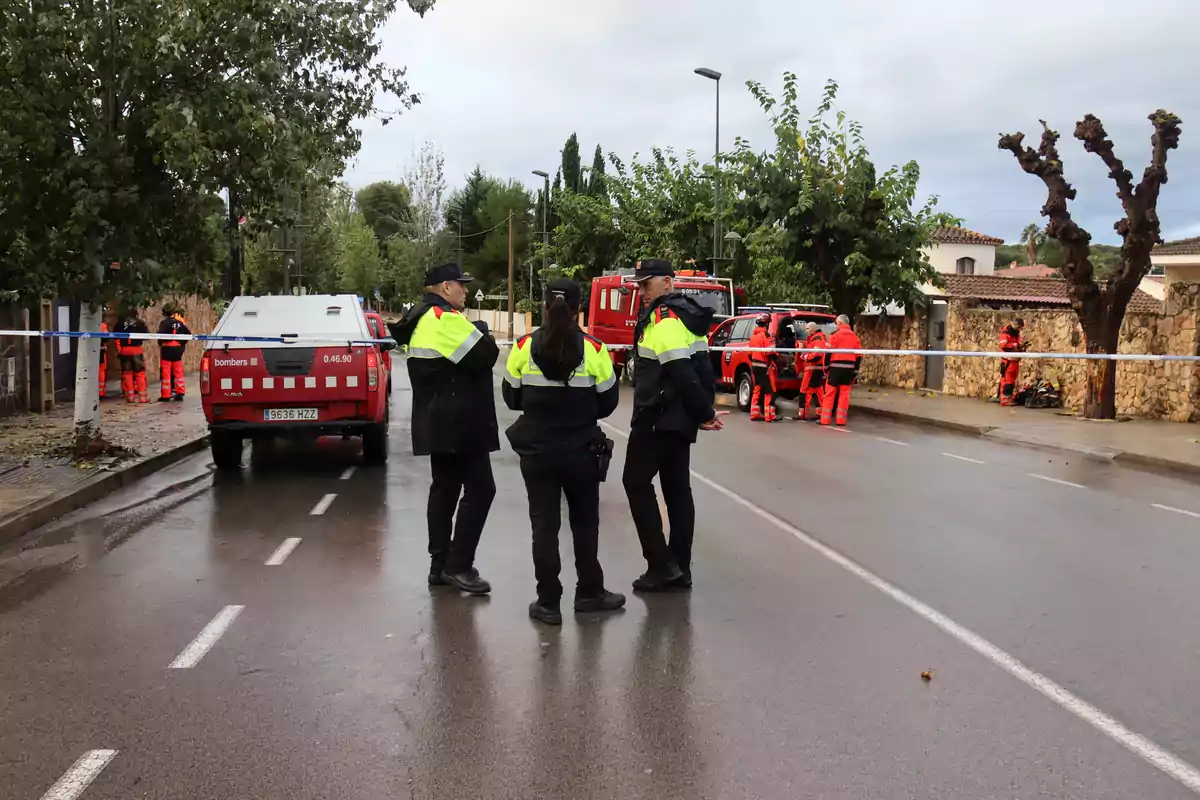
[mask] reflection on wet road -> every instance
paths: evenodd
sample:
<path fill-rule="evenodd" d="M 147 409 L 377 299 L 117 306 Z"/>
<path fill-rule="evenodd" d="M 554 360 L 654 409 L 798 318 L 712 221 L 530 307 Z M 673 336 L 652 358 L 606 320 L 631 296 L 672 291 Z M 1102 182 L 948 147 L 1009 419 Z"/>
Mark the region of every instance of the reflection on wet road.
<path fill-rule="evenodd" d="M 334 439 L 249 453 L 242 473 L 216 475 L 201 455 L 31 535 L 0 555 L 0 754 L 7 798 L 40 798 L 58 782 L 85 798 L 792 798 L 1173 798 L 1190 797 L 1185 770 L 1200 759 L 1200 704 L 1192 690 L 1200 633 L 1178 625 L 1179 614 L 1200 601 L 1194 570 L 1200 551 L 1195 518 L 1151 509 L 1151 503 L 1187 510 L 1193 504 L 1182 481 L 862 419 L 843 437 L 797 424 L 755 427 L 739 417 L 696 447 L 692 468 L 744 501 L 699 482 L 695 591 L 633 599 L 622 615 L 575 615 L 559 630 L 537 626 L 524 615 L 533 590 L 524 490 L 512 452 L 494 455 L 498 493 L 478 557 L 494 596 L 480 599 L 426 586 L 425 500 L 428 464 L 409 455 L 406 390 L 397 385 L 389 465 L 379 470 L 360 466 L 357 442 Z M 1184 772 L 1160 769 L 790 534 L 770 518 L 795 527 L 975 632 L 1179 758 Z M 625 591 L 642 566 L 622 487 L 612 480 L 603 486 L 601 557 L 613 589 Z M 569 537 L 563 536 L 565 583 L 570 581 Z"/>

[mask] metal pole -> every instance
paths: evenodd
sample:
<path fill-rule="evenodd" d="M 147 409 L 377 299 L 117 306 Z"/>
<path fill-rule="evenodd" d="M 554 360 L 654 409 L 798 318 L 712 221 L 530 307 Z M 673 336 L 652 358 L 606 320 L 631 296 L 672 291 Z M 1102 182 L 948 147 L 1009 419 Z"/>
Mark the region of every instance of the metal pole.
<path fill-rule="evenodd" d="M 514 340 L 514 243 L 513 216 L 511 210 L 508 217 L 508 242 L 509 246 L 508 253 L 508 318 L 507 335 L 510 342 Z"/>
<path fill-rule="evenodd" d="M 543 205 L 543 280 L 545 280 L 545 276 L 548 265 L 547 261 L 548 257 L 548 210 L 550 185 L 548 175 L 544 180 Z"/>
<path fill-rule="evenodd" d="M 719 170 L 720 132 L 719 124 L 720 116 L 720 77 L 715 80 L 716 88 L 716 125 L 714 159 L 714 192 L 715 196 L 714 213 L 714 236 L 712 273 L 715 278 L 718 274 L 718 265 L 722 255 L 721 246 L 720 220 L 719 218 L 721 198 L 721 182 Z"/>

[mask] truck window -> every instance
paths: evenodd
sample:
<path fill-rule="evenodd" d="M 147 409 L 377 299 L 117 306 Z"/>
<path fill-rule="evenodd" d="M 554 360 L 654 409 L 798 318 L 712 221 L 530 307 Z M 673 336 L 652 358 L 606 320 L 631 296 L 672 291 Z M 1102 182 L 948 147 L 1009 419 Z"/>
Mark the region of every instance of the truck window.
<path fill-rule="evenodd" d="M 721 325 L 714 333 L 712 339 L 712 346 L 717 347 L 725 346 L 729 342 L 734 323 L 728 322 Z"/>
<path fill-rule="evenodd" d="M 622 310 L 621 297 L 620 289 L 614 288 L 609 290 L 610 297 L 609 301 L 609 305 L 611 309 L 618 312 Z"/>
<path fill-rule="evenodd" d="M 736 320 L 729 340 L 735 342 L 748 341 L 752 332 L 754 322 L 754 318 L 745 318 Z"/>
<path fill-rule="evenodd" d="M 599 299 L 600 303 L 600 310 L 607 310 L 607 292 L 601 291 Z"/>

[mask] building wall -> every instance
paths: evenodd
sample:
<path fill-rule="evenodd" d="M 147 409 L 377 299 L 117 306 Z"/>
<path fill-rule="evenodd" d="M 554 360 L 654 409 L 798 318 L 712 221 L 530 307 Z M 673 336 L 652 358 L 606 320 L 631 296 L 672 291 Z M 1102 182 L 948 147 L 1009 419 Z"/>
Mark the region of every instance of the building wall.
<path fill-rule="evenodd" d="M 995 271 L 995 247 L 990 245 L 946 244 L 933 244 L 923 250 L 927 256 L 931 264 L 939 273 L 948 274 L 956 274 L 956 263 L 959 258 L 968 257 L 975 259 L 975 275 L 992 275 Z"/>
<path fill-rule="evenodd" d="M 28 408 L 27 356 L 29 340 L 24 337 L 0 337 L 0 418 Z M 0 329 L 21 330 L 26 328 L 22 309 L 13 305 L 0 305 Z"/>
<path fill-rule="evenodd" d="M 1025 319 L 1025 337 L 1031 344 L 1031 352 L 1084 352 L 1083 334 L 1073 310 L 1047 310 L 997 311 L 978 307 L 970 300 L 950 299 L 946 346 L 948 351 L 997 351 L 999 330 L 1016 315 Z M 1118 362 L 1116 407 L 1119 415 L 1187 422 L 1200 422 L 1200 367 L 1193 363 L 1149 362 Z M 1200 283 L 1169 285 L 1163 314 L 1126 314 L 1119 341 L 1119 353 L 1200 355 Z M 956 396 L 990 400 L 998 394 L 999 358 L 947 357 L 943 393 Z M 881 322 L 875 317 L 859 317 L 856 327 L 865 347 L 888 349 L 923 349 L 927 340 L 927 325 L 924 317 Z M 1058 381 L 1064 393 L 1064 407 L 1081 410 L 1086 388 L 1086 361 L 1042 359 L 1022 362 L 1020 384 L 1037 377 Z M 923 385 L 924 361 L 914 357 L 865 357 L 862 378 L 866 383 L 913 388 Z"/>
<path fill-rule="evenodd" d="M 857 317 L 855 327 L 864 348 L 883 349 L 921 350 L 926 348 L 928 339 L 928 327 L 924 316 L 897 316 L 876 315 Z M 909 388 L 917 388 L 924 385 L 925 373 L 925 356 L 865 356 L 860 371 L 860 380 L 868 383 Z"/>

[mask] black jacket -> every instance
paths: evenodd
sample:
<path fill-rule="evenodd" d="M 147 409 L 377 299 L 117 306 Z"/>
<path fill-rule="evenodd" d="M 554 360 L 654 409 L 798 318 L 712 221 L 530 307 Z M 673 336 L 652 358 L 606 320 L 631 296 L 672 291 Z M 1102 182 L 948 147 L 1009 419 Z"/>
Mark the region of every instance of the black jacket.
<path fill-rule="evenodd" d="M 117 340 L 119 349 L 122 347 L 141 347 L 145 341 L 135 335 L 139 333 L 144 334 L 149 334 L 148 328 L 143 320 L 137 317 L 131 317 L 121 321 L 117 328 L 116 332 L 132 334 L 128 340 Z"/>
<path fill-rule="evenodd" d="M 524 413 L 505 431 L 511 445 L 517 455 L 530 456 L 585 448 L 603 435 L 597 423 L 612 414 L 618 405 L 619 385 L 611 373 L 611 359 L 599 341 L 577 330 L 576 335 L 580 341 L 577 351 L 587 357 L 584 347 L 590 350 L 592 358 L 601 357 L 607 361 L 611 384 L 601 392 L 596 385 L 572 386 L 557 384 L 548 386 L 530 385 L 528 379 L 521 386 L 514 386 L 511 378 L 502 384 L 502 395 L 509 408 Z M 541 329 L 521 340 L 517 347 L 530 347 L 530 359 L 541 369 L 542 359 Z"/>
<path fill-rule="evenodd" d="M 412 440 L 414 455 L 492 452 L 499 450 L 498 425 L 496 413 L 492 370 L 500 351 L 490 336 L 484 335 L 455 363 L 446 358 L 417 358 L 410 355 L 406 360 L 412 388 Z M 427 294 L 400 322 L 391 328 L 398 345 L 408 345 L 422 317 L 427 313 L 458 314 L 446 301 L 437 295 Z"/>
<path fill-rule="evenodd" d="M 173 316 L 163 317 L 158 329 L 158 334 L 181 335 L 190 335 L 191 331 L 181 320 Z M 162 361 L 180 361 L 183 357 L 185 346 L 183 342 L 176 344 L 169 344 L 168 340 L 159 340 Z"/>
<path fill-rule="evenodd" d="M 699 425 L 715 416 L 715 382 L 708 352 L 693 352 L 690 357 L 661 364 L 655 359 L 639 355 L 635 349 L 634 402 L 631 427 L 679 434 L 692 442 L 696 441 Z M 671 293 L 639 314 L 634 339 L 636 348 L 652 315 L 662 309 L 675 315 L 691 333 L 697 336 L 707 336 L 714 312 L 681 293 Z"/>

